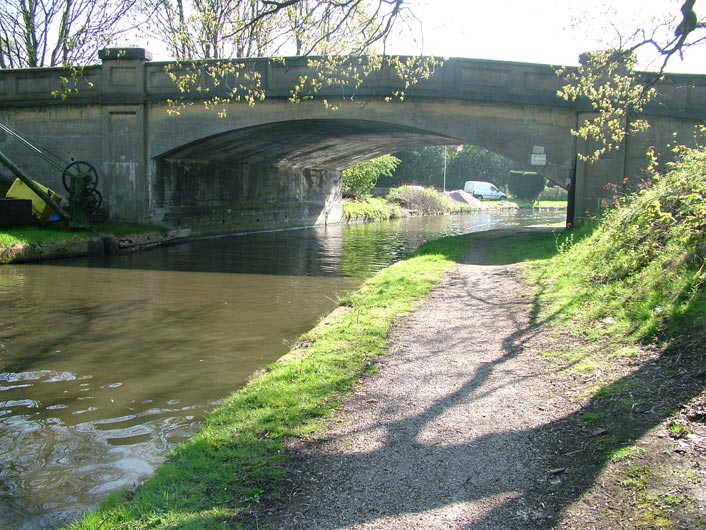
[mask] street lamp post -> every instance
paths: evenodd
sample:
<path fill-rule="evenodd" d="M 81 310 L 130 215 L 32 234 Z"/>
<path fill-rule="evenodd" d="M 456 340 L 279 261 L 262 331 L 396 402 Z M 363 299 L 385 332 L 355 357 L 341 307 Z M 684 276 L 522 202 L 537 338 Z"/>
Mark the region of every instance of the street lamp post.
<path fill-rule="evenodd" d="M 446 190 L 446 182 L 447 162 L 447 147 L 448 146 L 444 145 L 444 155 L 443 176 L 443 192 L 447 191 Z"/>

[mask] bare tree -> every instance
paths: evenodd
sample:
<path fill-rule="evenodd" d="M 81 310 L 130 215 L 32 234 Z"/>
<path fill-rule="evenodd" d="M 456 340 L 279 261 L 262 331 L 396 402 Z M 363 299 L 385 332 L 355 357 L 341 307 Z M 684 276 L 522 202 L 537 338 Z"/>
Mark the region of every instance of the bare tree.
<path fill-rule="evenodd" d="M 302 0 L 286 7 L 286 18 L 280 24 L 288 38 L 284 44 L 297 55 L 305 55 L 361 54 L 384 50 L 385 42 L 394 26 L 401 21 L 402 0 L 373 2 L 360 0 L 343 2 L 331 1 Z"/>
<path fill-rule="evenodd" d="M 375 46 L 382 47 L 395 26 L 404 16 L 403 0 L 143 0 L 143 10 L 149 14 L 153 35 L 178 59 L 221 59 L 270 55 L 352 54 L 368 52 Z"/>
<path fill-rule="evenodd" d="M 142 0 L 142 11 L 148 15 L 149 22 L 147 26 L 157 40 L 163 44 L 168 52 L 177 60 L 198 59 L 222 59 L 263 55 L 267 53 L 272 21 L 266 18 L 256 20 L 262 8 L 260 0 Z"/>
<path fill-rule="evenodd" d="M 138 0 L 3 0 L 3 6 L 0 12 L 0 67 L 11 68 L 86 64 L 96 59 L 98 50 L 114 41 L 120 33 L 127 30 L 126 16 Z"/>
<path fill-rule="evenodd" d="M 265 97 L 257 71 L 249 71 L 247 61 L 230 60 L 257 56 L 282 57 L 286 55 L 307 56 L 311 75 L 302 76 L 291 88 L 291 100 L 295 102 L 312 97 L 325 85 L 340 85 L 356 90 L 371 73 L 386 68 L 398 75 L 407 87 L 429 76 L 436 63 L 435 59 L 415 57 L 404 59 L 386 56 L 386 40 L 400 28 L 411 28 L 415 19 L 402 0 L 143 0 L 143 9 L 150 13 L 152 32 L 178 60 L 167 66 L 167 71 L 184 96 L 173 103 L 172 111 L 178 113 L 183 105 L 190 104 L 187 96 L 196 92 L 206 97 L 204 104 L 222 115 L 231 101 L 245 100 L 251 105 Z M 404 99 L 404 89 L 389 96 Z M 325 105 L 335 109 L 337 105 L 324 100 Z"/>

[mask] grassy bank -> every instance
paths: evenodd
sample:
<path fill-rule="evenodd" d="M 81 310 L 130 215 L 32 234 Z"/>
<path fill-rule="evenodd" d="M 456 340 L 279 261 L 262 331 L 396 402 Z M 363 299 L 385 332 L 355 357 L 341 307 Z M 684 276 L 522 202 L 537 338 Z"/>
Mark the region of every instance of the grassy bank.
<path fill-rule="evenodd" d="M 166 240 L 171 237 L 178 237 L 177 233 L 171 236 L 164 227 L 125 223 L 108 223 L 95 226 L 88 230 L 69 230 L 59 223 L 43 227 L 32 226 L 11 228 L 0 230 L 0 264 L 39 261 L 49 259 L 65 258 L 110 252 L 126 248 L 133 248 Z"/>
<path fill-rule="evenodd" d="M 391 189 L 386 199 L 379 198 L 363 197 L 344 201 L 344 217 L 346 222 L 379 221 L 394 219 L 409 215 L 439 215 L 449 213 L 460 213 L 476 211 L 478 208 L 456 204 L 451 202 L 442 194 L 432 188 L 425 188 L 418 186 L 403 186 Z"/>
<path fill-rule="evenodd" d="M 607 213 L 600 225 L 585 227 L 581 232 L 569 235 L 558 243 L 559 255 L 551 265 L 551 270 L 543 273 L 543 281 L 552 291 L 544 297 L 547 315 L 565 322 L 579 322 L 583 326 L 594 327 L 597 322 L 609 323 L 594 332 L 597 337 L 617 337 L 632 342 L 653 340 L 688 347 L 706 342 L 706 204 L 706 150 L 687 151 L 676 166 L 663 176 L 658 175 L 653 186 L 632 197 L 623 200 L 620 207 Z"/>
<path fill-rule="evenodd" d="M 402 186 L 390 190 L 387 196 L 387 201 L 394 204 L 398 205 L 413 214 L 420 215 L 435 215 L 449 213 L 460 213 L 478 211 L 477 207 L 464 205 L 460 205 L 447 199 L 447 197 L 433 188 L 425 188 L 418 186 Z"/>
<path fill-rule="evenodd" d="M 537 209 L 566 210 L 568 203 L 566 200 L 548 200 L 526 201 L 521 201 L 513 198 L 510 202 L 514 203 L 518 208 L 525 209 Z"/>
<path fill-rule="evenodd" d="M 289 437 L 304 435 L 320 427 L 320 420 L 334 411 L 339 401 L 369 367 L 369 360 L 384 352 L 385 337 L 392 322 L 414 306 L 466 252 L 470 244 L 469 237 L 444 238 L 424 245 L 414 257 L 391 266 L 364 284 L 361 290 L 343 300 L 340 308 L 306 336 L 285 359 L 270 366 L 265 373 L 231 396 L 208 419 L 198 435 L 178 448 L 147 483 L 135 491 L 112 496 L 98 511 L 70 527 L 76 529 L 212 529 L 237 526 L 268 491 L 276 488 L 281 472 L 283 442 Z"/>
<path fill-rule="evenodd" d="M 8 246 L 38 243 L 50 241 L 62 241 L 74 239 L 83 239 L 105 235 L 112 235 L 116 237 L 120 237 L 130 234 L 135 234 L 151 232 L 165 232 L 165 228 L 152 225 L 145 225 L 129 223 L 107 223 L 93 226 L 90 230 L 70 230 L 60 223 L 55 223 L 43 227 L 35 226 L 17 227 L 0 229 L 0 246 Z"/>
<path fill-rule="evenodd" d="M 531 275 L 541 292 L 539 319 L 583 330 L 591 338 L 613 339 L 629 343 L 653 343 L 687 347 L 706 343 L 706 150 L 686 151 L 678 163 L 665 175 L 657 175 L 653 186 L 634 195 L 621 199 L 619 207 L 606 212 L 600 222 L 589 223 L 578 229 L 560 234 L 532 234 L 529 240 L 516 238 L 500 241 L 491 254 L 497 262 L 527 261 L 532 263 Z"/>
<path fill-rule="evenodd" d="M 633 196 L 621 199 L 618 207 L 606 213 L 602 221 L 560 234 L 534 234 L 498 242 L 490 256 L 495 263 L 526 262 L 529 279 L 535 287 L 535 326 L 540 326 L 546 348 L 541 353 L 553 381 L 553 391 L 580 405 L 580 412 L 562 425 L 561 452 L 552 466 L 568 470 L 561 480 L 574 483 L 591 526 L 605 528 L 630 520 L 629 528 L 706 528 L 702 492 L 706 486 L 705 457 L 701 444 L 706 435 L 706 382 L 704 378 L 706 329 L 706 150 L 683 151 L 681 159 L 663 175 L 654 175 L 654 185 Z"/>

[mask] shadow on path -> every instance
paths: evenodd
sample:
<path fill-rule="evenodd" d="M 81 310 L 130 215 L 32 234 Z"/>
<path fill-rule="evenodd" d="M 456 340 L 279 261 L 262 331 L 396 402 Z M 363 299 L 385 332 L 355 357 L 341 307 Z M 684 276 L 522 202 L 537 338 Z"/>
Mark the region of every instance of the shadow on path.
<path fill-rule="evenodd" d="M 285 503 L 258 515 L 257 528 L 334 530 L 346 528 L 419 529 L 544 529 L 557 527 L 566 508 L 590 489 L 606 464 L 610 452 L 633 443 L 705 388 L 704 378 L 684 378 L 685 367 L 700 360 L 682 357 L 679 367 L 666 354 L 604 388 L 582 407 L 564 401 L 549 385 L 542 362 L 530 344 L 538 329 L 528 322 L 534 300 L 516 295 L 522 287 L 515 268 L 479 266 L 484 256 L 472 253 L 428 300 L 424 307 L 397 330 L 398 350 L 380 361 L 380 370 L 341 412 L 346 426 L 333 425 L 324 441 L 295 443 L 291 449 L 289 496 Z M 672 390 L 653 407 L 639 405 L 653 402 L 667 386 Z M 491 329 L 487 334 L 477 332 L 484 327 Z M 602 418 L 598 423 L 586 421 L 590 418 Z"/>

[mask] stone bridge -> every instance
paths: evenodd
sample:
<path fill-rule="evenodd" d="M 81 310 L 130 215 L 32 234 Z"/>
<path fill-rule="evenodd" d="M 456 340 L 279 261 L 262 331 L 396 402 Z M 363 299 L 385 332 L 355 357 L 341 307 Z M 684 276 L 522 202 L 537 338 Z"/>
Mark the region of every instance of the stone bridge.
<path fill-rule="evenodd" d="M 214 110 L 203 106 L 200 93 L 192 92 L 177 116 L 169 102 L 182 96 L 164 68 L 184 68 L 173 63 L 150 62 L 149 53 L 137 48 L 103 50 L 101 65 L 86 67 L 80 73 L 65 69 L 0 70 L 0 120 L 42 148 L 65 161 L 84 160 L 98 168 L 99 187 L 111 219 L 155 223 L 192 229 L 196 234 L 305 226 L 342 220 L 341 169 L 374 156 L 427 145 L 476 144 L 511 159 L 519 169 L 536 171 L 572 191 L 569 221 L 596 210 L 613 195 L 604 185 L 640 176 L 649 145 L 666 155 L 676 132 L 682 143 L 693 143 L 693 125 L 706 121 L 706 76 L 672 75 L 658 86 L 660 97 L 644 111 L 653 126 L 641 135 L 629 138 L 619 151 L 588 166 L 577 159 L 577 150 L 585 148 L 568 132 L 591 113 L 586 108 L 560 100 L 555 93 L 562 83 L 550 65 L 449 58 L 429 79 L 408 90 L 403 101 L 386 101 L 386 96 L 402 87 L 396 78 L 384 74 L 353 91 L 342 87 L 324 87 L 312 100 L 290 103 L 290 91 L 302 75 L 311 74 L 306 58 L 247 60 L 247 70 L 258 74 L 267 99 L 252 105 L 231 101 Z M 61 174 L 11 137 L 0 135 L 0 149 L 35 180 L 61 191 Z M 335 111 L 323 104 L 323 99 L 336 104 Z"/>

